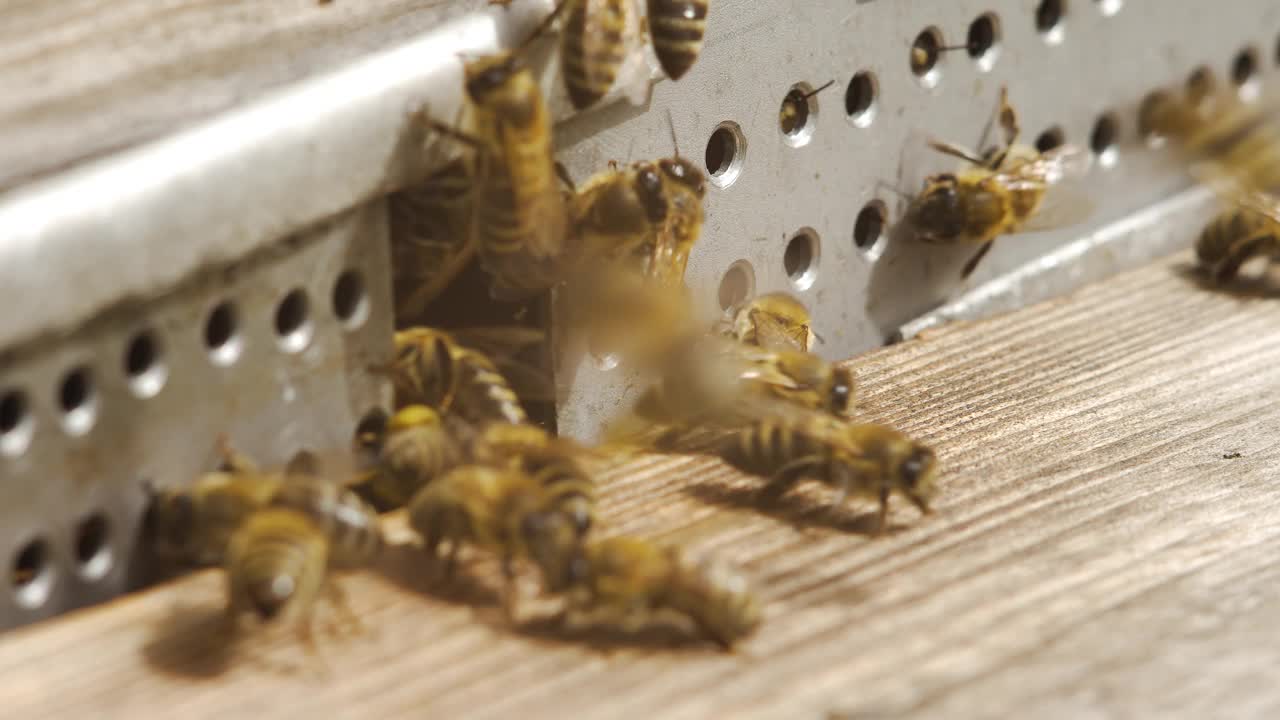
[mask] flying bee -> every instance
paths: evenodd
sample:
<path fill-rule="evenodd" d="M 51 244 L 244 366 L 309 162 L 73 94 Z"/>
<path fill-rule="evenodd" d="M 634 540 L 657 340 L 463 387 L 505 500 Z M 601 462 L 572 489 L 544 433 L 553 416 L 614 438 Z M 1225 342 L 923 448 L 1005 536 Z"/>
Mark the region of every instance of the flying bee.
<path fill-rule="evenodd" d="M 1257 192 L 1240 195 L 1234 204 L 1214 218 L 1202 231 L 1196 242 L 1197 259 L 1216 283 L 1225 283 L 1234 279 L 1243 264 L 1254 258 L 1265 257 L 1274 262 L 1280 260 L 1280 205 L 1273 197 Z"/>
<path fill-rule="evenodd" d="M 632 537 L 622 536 L 588 542 L 583 549 L 583 562 L 575 568 L 575 581 L 568 595 L 567 619 L 605 617 L 615 619 L 629 630 L 638 628 L 656 614 L 664 611 L 677 613 L 687 618 L 714 641 L 727 648 L 753 633 L 762 620 L 761 608 L 746 578 L 734 567 L 709 557 L 693 559 L 675 548 Z"/>
<path fill-rule="evenodd" d="M 745 472 L 768 478 L 764 496 L 778 498 L 802 478 L 816 479 L 835 488 L 838 494 L 832 505 L 840 506 L 850 494 L 874 497 L 879 501 L 877 532 L 881 532 L 886 524 L 889 497 L 895 493 L 902 495 L 924 513 L 931 512 L 929 503 L 936 491 L 937 461 L 933 451 L 896 430 L 882 425 L 846 423 L 816 415 L 802 421 L 761 420 L 743 428 L 723 442 L 718 453 L 729 464 Z"/>
<path fill-rule="evenodd" d="M 445 578 L 451 578 L 455 571 L 458 552 L 464 543 L 499 555 L 504 579 L 503 604 L 509 616 L 514 616 L 516 599 L 514 560 L 531 559 L 541 571 L 548 587 L 553 589 L 565 587 L 571 574 L 571 565 L 581 539 L 580 524 L 575 515 L 580 498 L 592 495 L 591 485 L 572 478 L 560 478 L 548 484 L 516 469 L 465 464 L 429 484 L 411 501 L 408 512 L 410 525 L 423 539 L 425 548 L 431 557 L 438 557 L 439 546 L 447 540 L 450 546 L 445 565 Z"/>
<path fill-rule="evenodd" d="M 478 424 L 494 421 L 524 423 L 527 416 L 514 390 L 492 361 L 485 355 L 460 344 L 449 334 L 441 330 L 424 327 L 415 327 L 395 332 L 395 357 L 387 369 L 403 404 L 423 404 Z"/>
<path fill-rule="evenodd" d="M 811 326 L 811 319 L 808 309 L 799 300 L 789 293 L 780 292 L 764 294 L 730 307 L 717 326 L 720 332 L 748 345 L 758 346 L 766 350 L 791 350 L 805 352 L 809 351 L 817 337 Z"/>
<path fill-rule="evenodd" d="M 376 466 L 351 488 L 380 512 L 405 506 L 423 486 L 466 460 L 465 441 L 459 437 L 464 428 L 449 424 L 432 408 L 417 404 L 406 406 L 398 411 L 388 420 L 384 435 L 380 441 Z"/>
<path fill-rule="evenodd" d="M 1185 98 L 1166 91 L 1157 91 L 1144 100 L 1139 112 L 1139 128 L 1154 141 L 1167 141 L 1183 160 L 1192 163 L 1193 174 L 1212 183 L 1220 178 L 1228 178 L 1234 192 L 1273 191 L 1280 183 L 1280 129 L 1271 119 L 1272 113 L 1242 102 L 1234 93 L 1217 92 L 1203 88 L 1191 88 Z"/>
<path fill-rule="evenodd" d="M 398 319 L 419 317 L 429 304 L 447 288 L 474 256 L 475 246 L 470 228 L 473 183 L 467 164 L 460 159 L 448 164 L 418 185 L 390 195 L 388 202 L 394 271 L 395 308 Z"/>
<path fill-rule="evenodd" d="M 904 218 L 918 238 L 928 243 L 949 244 L 975 244 L 981 246 L 963 267 L 962 277 L 967 278 L 990 249 L 994 240 L 1002 235 L 1061 227 L 1078 222 L 1088 216 L 1092 206 L 1083 196 L 1072 195 L 1054 187 L 1066 179 L 1083 176 L 1091 167 L 1091 157 L 1087 151 L 1071 145 L 1062 145 L 1042 153 L 1032 148 L 1016 144 L 1019 128 L 1016 114 L 1008 102 L 1006 89 L 1002 88 L 998 119 L 1005 134 L 1004 145 L 980 156 L 956 145 L 934 141 L 928 144 L 936 151 L 963 159 L 968 165 L 955 173 L 934 174 L 925 179 L 923 190 L 909 204 Z"/>
<path fill-rule="evenodd" d="M 706 20 L 711 0 L 647 0 L 647 20 L 653 48 L 664 71 L 672 80 L 678 80 L 686 74 L 696 61 L 702 47 L 706 26 Z"/>
<path fill-rule="evenodd" d="M 779 123 L 784 134 L 791 135 L 803 128 L 809 115 L 808 100 L 822 91 L 834 85 L 834 79 L 820 87 L 807 93 L 797 88 L 790 90 L 784 98 L 779 113 Z"/>
<path fill-rule="evenodd" d="M 225 566 L 228 589 L 228 614 L 233 620 L 249 613 L 263 622 L 295 622 L 308 646 L 314 646 L 311 636 L 311 614 L 326 578 L 330 546 L 323 533 L 305 513 L 285 508 L 268 508 L 250 515 L 233 535 L 227 549 Z"/>

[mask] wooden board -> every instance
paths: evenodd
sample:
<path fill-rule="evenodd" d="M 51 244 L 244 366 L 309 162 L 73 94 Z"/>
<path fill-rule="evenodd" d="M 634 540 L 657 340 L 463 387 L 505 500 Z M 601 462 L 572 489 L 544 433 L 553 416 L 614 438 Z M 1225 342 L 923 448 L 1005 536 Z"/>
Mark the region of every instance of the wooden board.
<path fill-rule="evenodd" d="M 563 637 L 533 616 L 518 630 L 504 625 L 493 603 L 491 565 L 481 561 L 474 579 L 448 589 L 434 585 L 415 551 L 399 548 L 377 573 L 352 576 L 344 583 L 368 630 L 342 638 L 322 636 L 320 659 L 308 658 L 291 635 L 227 642 L 215 632 L 221 579 L 212 571 L 4 637 L 0 645 L 0 705 L 10 717 L 188 718 L 289 717 L 735 717 L 1280 717 L 1280 693 L 1272 679 L 1280 660 L 1280 314 L 1280 292 L 1212 293 L 1197 287 L 1169 263 L 1161 263 L 1007 317 L 950 328 L 856 359 L 865 416 L 897 425 L 934 443 L 946 470 L 936 514 L 922 519 L 911 508 L 895 507 L 888 537 L 867 537 L 869 507 L 824 509 L 822 488 L 809 488 L 764 515 L 752 508 L 752 482 L 712 459 L 650 458 L 607 473 L 601 513 L 609 530 L 659 536 L 732 557 L 756 577 L 767 605 L 767 622 L 735 655 L 684 639 L 672 628 L 629 636 L 605 631 Z"/>
<path fill-rule="evenodd" d="M 0 191 L 80 162 L 153 139 L 300 79 L 331 70 L 378 49 L 394 45 L 438 25 L 442 19 L 486 4 L 481 0 L 190 0 L 0 0 L 0 129 Z"/>

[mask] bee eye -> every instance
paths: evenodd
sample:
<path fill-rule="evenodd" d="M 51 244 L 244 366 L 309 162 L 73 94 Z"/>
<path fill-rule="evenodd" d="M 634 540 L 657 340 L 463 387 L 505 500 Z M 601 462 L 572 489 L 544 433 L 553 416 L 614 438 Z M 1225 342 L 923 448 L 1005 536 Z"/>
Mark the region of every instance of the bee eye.
<path fill-rule="evenodd" d="M 932 452 L 926 449 L 918 448 L 902 463 L 900 470 L 902 479 L 908 486 L 913 487 L 932 463 Z"/>
<path fill-rule="evenodd" d="M 662 192 L 662 180 L 652 168 L 646 167 L 638 172 L 636 179 L 637 192 L 639 196 L 647 217 L 650 221 L 655 223 L 663 221 L 667 217 L 668 207 L 666 198 Z"/>
<path fill-rule="evenodd" d="M 661 187 L 661 181 L 657 173 L 650 169 L 645 169 L 640 171 L 637 177 L 637 181 L 641 189 L 647 193 L 656 193 L 660 191 Z"/>

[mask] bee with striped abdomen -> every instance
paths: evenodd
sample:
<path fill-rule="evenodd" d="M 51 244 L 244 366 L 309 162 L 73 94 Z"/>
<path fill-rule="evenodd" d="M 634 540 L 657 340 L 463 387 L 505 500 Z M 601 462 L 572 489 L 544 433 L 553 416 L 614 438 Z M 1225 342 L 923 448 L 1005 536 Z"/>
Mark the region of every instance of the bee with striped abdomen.
<path fill-rule="evenodd" d="M 311 614 L 326 579 L 330 546 L 323 533 L 305 513 L 285 508 L 268 508 L 250 515 L 232 537 L 227 549 L 225 567 L 228 592 L 228 614 L 233 620 L 250 613 L 262 622 L 273 623 L 279 621 L 297 623 L 300 633 L 309 646 L 313 646 L 311 631 Z"/>
<path fill-rule="evenodd" d="M 1273 262 L 1280 261 L 1280 203 L 1273 197 L 1257 192 L 1238 195 L 1235 203 L 1217 216 L 1201 231 L 1196 243 L 1197 259 L 1216 283 L 1225 283 L 1234 279 L 1243 265 L 1253 258 L 1267 258 Z"/>
<path fill-rule="evenodd" d="M 873 424 L 853 424 L 815 415 L 802 421 L 761 420 L 744 427 L 722 443 L 719 454 L 729 464 L 745 472 L 767 478 L 769 482 L 764 491 L 766 497 L 779 497 L 803 478 L 816 479 L 836 489 L 838 493 L 833 505 L 840 506 L 850 494 L 876 498 L 879 504 L 877 532 L 882 531 L 886 523 L 889 497 L 895 493 L 904 496 L 923 513 L 931 512 L 929 502 L 936 492 L 937 461 L 932 450 L 891 427 Z"/>
<path fill-rule="evenodd" d="M 447 541 L 450 545 L 445 567 L 445 579 L 453 577 L 458 553 L 464 543 L 499 555 L 504 579 L 503 605 L 509 615 L 514 616 L 516 600 L 514 562 L 518 559 L 531 559 L 539 568 L 549 588 L 563 587 L 570 575 L 570 567 L 581 539 L 580 522 L 575 515 L 581 498 L 590 496 L 594 489 L 569 477 L 547 484 L 516 469 L 466 464 L 425 486 L 409 505 L 409 523 L 421 537 L 430 556 L 436 558 L 441 544 Z"/>
<path fill-rule="evenodd" d="M 711 0 L 647 0 L 647 21 L 654 50 L 665 73 L 673 80 L 678 80 L 686 74 L 696 61 L 701 50 L 706 28 L 706 20 Z"/>
<path fill-rule="evenodd" d="M 363 476 L 352 489 L 379 511 L 383 512 L 405 506 L 422 487 L 466 460 L 466 440 L 460 436 L 466 429 L 447 422 L 433 409 L 424 405 L 413 404 L 400 409 L 388 420 L 386 428 L 378 443 L 378 455 L 375 467 Z"/>
<path fill-rule="evenodd" d="M 472 155 L 475 164 L 470 174 L 476 184 L 476 200 L 473 210 L 473 230 L 481 262 L 493 277 L 493 296 L 506 300 L 525 299 L 554 286 L 561 278 L 567 253 L 568 213 L 553 155 L 552 122 L 536 78 L 514 53 L 502 53 L 465 63 L 465 88 L 470 101 L 473 125 L 471 133 L 479 143 Z"/>
<path fill-rule="evenodd" d="M 632 537 L 622 536 L 588 542 L 582 552 L 582 561 L 575 569 L 574 582 L 568 593 L 567 621 L 605 619 L 620 623 L 627 630 L 636 630 L 660 612 L 672 612 L 691 620 L 700 631 L 724 647 L 729 648 L 755 631 L 762 619 L 761 608 L 746 578 L 735 568 L 709 557 L 694 559 L 675 548 Z"/>
<path fill-rule="evenodd" d="M 1070 145 L 1063 145 L 1044 152 L 1016 144 L 1020 130 L 1015 112 L 1008 102 L 1006 89 L 1002 88 L 997 118 L 1005 136 L 1003 145 L 981 155 L 949 143 L 930 141 L 929 146 L 938 152 L 962 159 L 967 164 L 956 172 L 934 174 L 925 179 L 922 191 L 909 204 L 904 219 L 919 240 L 937 244 L 970 244 L 980 246 L 962 269 L 961 276 L 967 278 L 990 249 L 995 239 L 1003 235 L 1062 227 L 1084 220 L 1093 208 L 1085 195 L 1067 192 L 1060 186 L 1063 180 L 1084 176 L 1092 165 L 1089 151 Z"/>
<path fill-rule="evenodd" d="M 563 77 L 571 102 L 580 110 L 595 104 L 610 91 L 630 50 L 628 35 L 636 25 L 633 0 L 564 0 L 568 5 L 561 34 L 560 57 Z"/>
<path fill-rule="evenodd" d="M 415 327 L 395 332 L 395 356 L 388 369 L 402 405 L 423 404 L 479 425 L 493 421 L 524 423 L 527 415 L 514 390 L 489 357 L 458 343 L 449 333 L 433 328 Z"/>
<path fill-rule="evenodd" d="M 393 194 L 388 199 L 394 275 L 395 310 L 398 319 L 419 317 L 432 301 L 443 292 L 471 260 L 475 252 L 471 223 L 474 184 L 467 163 L 456 159 L 418 185 Z"/>

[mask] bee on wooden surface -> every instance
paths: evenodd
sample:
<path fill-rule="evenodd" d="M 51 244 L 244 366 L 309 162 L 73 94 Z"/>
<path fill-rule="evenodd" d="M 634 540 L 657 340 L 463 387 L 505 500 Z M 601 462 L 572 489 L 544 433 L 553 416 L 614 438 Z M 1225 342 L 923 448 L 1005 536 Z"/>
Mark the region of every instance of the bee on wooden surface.
<path fill-rule="evenodd" d="M 494 278 L 493 295 L 500 300 L 526 299 L 553 286 L 560 280 L 567 251 L 568 215 L 553 154 L 552 120 L 535 75 L 512 53 L 502 53 L 465 63 L 465 87 L 472 110 L 472 134 L 479 143 L 473 154 L 476 201 L 473 217 L 476 246 L 482 263 Z"/>
<path fill-rule="evenodd" d="M 422 487 L 466 460 L 466 440 L 460 437 L 465 428 L 449 424 L 432 408 L 416 404 L 403 407 L 391 417 L 379 442 L 378 455 L 375 467 L 363 476 L 351 489 L 381 512 L 405 506 Z"/>
<path fill-rule="evenodd" d="M 501 559 L 503 580 L 503 604 L 509 615 L 515 615 L 515 560 L 529 559 L 539 568 L 549 590 L 567 585 L 576 550 L 581 542 L 583 523 L 576 515 L 582 498 L 591 496 L 593 487 L 574 478 L 559 478 L 550 485 L 515 469 L 482 465 L 464 465 L 429 484 L 409 503 L 409 523 L 422 538 L 428 554 L 437 558 L 440 545 L 448 540 L 449 551 L 445 561 L 445 578 L 452 578 L 456 569 L 458 552 L 465 543 L 497 555 Z"/>
<path fill-rule="evenodd" d="M 768 351 L 742 346 L 715 338 L 708 339 L 672 355 L 659 380 L 639 397 L 631 413 L 610 428 L 609 438 L 625 443 L 634 441 L 654 428 L 663 428 L 663 443 L 690 429 L 699 428 L 735 429 L 764 418 L 782 419 L 806 417 L 814 411 L 837 417 L 847 415 L 852 409 L 856 386 L 852 371 L 809 353 L 785 350 Z"/>
<path fill-rule="evenodd" d="M 282 478 L 278 475 L 226 471 L 203 474 L 193 485 L 187 487 L 148 491 L 151 495 L 146 521 L 149 536 L 153 538 L 158 554 L 192 565 L 210 565 L 222 562 L 232 534 L 250 514 L 266 505 L 279 488 Z"/>
<path fill-rule="evenodd" d="M 811 349 L 817 336 L 813 330 L 809 311 L 799 299 L 789 293 L 779 292 L 763 294 L 729 308 L 718 325 L 718 331 L 743 343 L 760 347 L 766 350 L 792 350 L 806 352 Z"/>
<path fill-rule="evenodd" d="M 968 164 L 955 173 L 934 174 L 925 179 L 923 189 L 907 208 L 905 220 L 919 239 L 929 243 L 974 244 L 981 246 L 962 269 L 962 277 L 969 277 L 998 236 L 1066 226 L 1085 219 L 1093 208 L 1085 196 L 1069 193 L 1057 185 L 1066 179 L 1083 176 L 1091 166 L 1091 157 L 1087 151 L 1070 145 L 1063 145 L 1044 152 L 1016 144 L 1019 128 L 1016 114 L 1007 99 L 1007 91 L 1002 88 L 998 119 L 1005 136 L 1004 145 L 981 156 L 952 144 L 935 141 L 928 143 L 936 151 L 962 159 Z"/>
<path fill-rule="evenodd" d="M 292 476 L 281 482 L 277 491 L 270 499 L 269 507 L 283 508 L 299 512 L 307 516 L 329 545 L 328 554 L 330 565 L 341 568 L 363 567 L 374 561 L 384 544 L 377 511 L 363 500 L 350 488 L 314 477 Z"/>
<path fill-rule="evenodd" d="M 582 465 L 585 458 L 596 455 L 594 451 L 570 439 L 553 436 L 545 430 L 536 426 L 493 423 L 480 432 L 473 444 L 472 457 L 474 462 L 495 467 L 507 467 L 520 471 L 545 487 L 559 490 L 570 488 L 574 490 L 558 503 L 559 510 L 569 517 L 578 535 L 584 535 L 590 530 L 594 504 L 594 478 Z"/>
<path fill-rule="evenodd" d="M 696 61 L 702 47 L 706 28 L 706 20 L 711 0 L 647 0 L 647 20 L 653 48 L 665 73 L 673 80 L 678 80 L 686 74 Z"/>
<path fill-rule="evenodd" d="M 449 333 L 433 328 L 415 327 L 395 332 L 395 357 L 388 369 L 402 404 L 421 404 L 436 408 L 443 413 L 452 413 L 468 421 L 481 424 L 491 421 L 522 423 L 528 419 L 516 393 L 491 360 L 483 354 L 460 344 Z"/>
<path fill-rule="evenodd" d="M 392 194 L 388 201 L 394 272 L 395 309 L 397 318 L 412 318 L 421 315 L 428 305 L 447 288 L 474 256 L 475 246 L 471 230 L 473 182 L 466 163 L 456 159 L 417 186 Z"/>
<path fill-rule="evenodd" d="M 234 620 L 248 613 L 265 622 L 281 621 L 296 623 L 305 640 L 311 646 L 311 614 L 326 578 L 330 546 L 323 533 L 305 513 L 285 508 L 268 508 L 250 515 L 232 537 L 227 549 L 225 566 L 228 589 L 228 613 Z"/>
<path fill-rule="evenodd" d="M 696 559 L 687 556 L 678 549 L 637 538 L 622 536 L 588 542 L 583 549 L 583 562 L 577 567 L 573 585 L 568 596 L 567 619 L 609 619 L 618 622 L 627 630 L 637 629 L 659 612 L 673 612 L 688 618 L 699 630 L 724 647 L 729 648 L 755 631 L 762 619 L 761 608 L 746 578 L 736 568 L 708 557 Z"/>
<path fill-rule="evenodd" d="M 768 478 L 765 497 L 779 497 L 803 478 L 815 479 L 835 488 L 838 494 L 832 505 L 839 506 L 852 494 L 876 498 L 879 503 L 877 532 L 882 531 L 886 523 L 889 497 L 899 493 L 924 513 L 931 512 L 929 503 L 936 491 L 937 461 L 933 451 L 896 430 L 882 425 L 846 423 L 816 416 L 802 422 L 763 420 L 744 427 L 722 443 L 719 454 L 726 462 L 742 471 Z"/>
<path fill-rule="evenodd" d="M 1225 283 L 1234 279 L 1243 265 L 1253 258 L 1267 258 L 1273 262 L 1280 261 L 1280 203 L 1273 197 L 1257 192 L 1238 195 L 1235 203 L 1217 216 L 1201 231 L 1196 243 L 1197 259 L 1216 283 Z"/>

